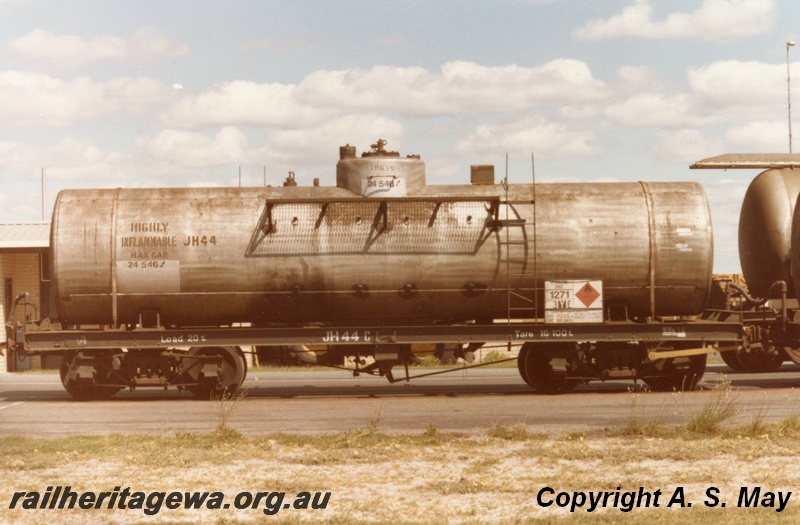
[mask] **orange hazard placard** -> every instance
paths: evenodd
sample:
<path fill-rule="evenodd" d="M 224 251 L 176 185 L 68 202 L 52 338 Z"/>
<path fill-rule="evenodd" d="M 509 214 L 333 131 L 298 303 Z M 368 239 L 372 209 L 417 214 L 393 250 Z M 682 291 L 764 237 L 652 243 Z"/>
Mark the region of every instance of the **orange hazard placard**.
<path fill-rule="evenodd" d="M 567 281 L 545 281 L 545 323 L 598 323 L 603 321 L 603 307 L 602 280 L 571 280 Z"/>
<path fill-rule="evenodd" d="M 575 294 L 575 297 L 589 309 L 601 295 L 597 290 L 590 282 L 586 282 Z"/>

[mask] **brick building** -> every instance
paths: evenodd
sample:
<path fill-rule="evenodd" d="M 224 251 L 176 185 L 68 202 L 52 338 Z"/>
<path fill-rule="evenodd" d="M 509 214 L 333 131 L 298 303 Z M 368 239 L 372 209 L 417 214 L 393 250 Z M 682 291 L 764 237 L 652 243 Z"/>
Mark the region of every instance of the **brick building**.
<path fill-rule="evenodd" d="M 3 287 L 3 294 L 0 298 L 0 315 L 5 320 L 16 296 L 27 291 L 29 295 L 25 304 L 20 303 L 14 313 L 14 318 L 18 320 L 43 318 L 49 316 L 49 252 L 50 224 L 46 222 L 36 223 L 0 224 L 0 283 Z M 41 357 L 28 357 L 22 360 L 11 357 L 5 347 L 6 333 L 2 330 L 0 336 L 4 355 L 0 356 L 0 373 L 40 367 L 44 364 L 49 368 L 58 365 L 53 363 L 42 363 Z"/>

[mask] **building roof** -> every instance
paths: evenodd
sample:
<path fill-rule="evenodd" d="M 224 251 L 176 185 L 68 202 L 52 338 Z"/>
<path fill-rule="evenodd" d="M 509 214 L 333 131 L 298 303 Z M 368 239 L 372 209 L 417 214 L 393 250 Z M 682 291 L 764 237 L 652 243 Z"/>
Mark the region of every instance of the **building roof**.
<path fill-rule="evenodd" d="M 41 248 L 48 248 L 50 239 L 50 222 L 39 222 L 37 223 L 0 224 L 0 249 Z"/>

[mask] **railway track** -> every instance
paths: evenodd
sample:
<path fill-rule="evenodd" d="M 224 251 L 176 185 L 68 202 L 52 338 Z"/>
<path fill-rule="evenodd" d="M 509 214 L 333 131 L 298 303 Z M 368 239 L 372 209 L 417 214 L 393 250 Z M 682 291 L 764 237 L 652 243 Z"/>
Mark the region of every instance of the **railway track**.
<path fill-rule="evenodd" d="M 786 364 L 776 372 L 768 374 L 737 373 L 722 365 L 710 365 L 698 391 L 679 393 L 654 393 L 625 380 L 579 385 L 574 392 L 558 396 L 535 395 L 513 369 L 487 369 L 427 378 L 411 384 L 389 384 L 379 378 L 353 378 L 338 372 L 253 372 L 240 391 L 241 401 L 198 401 L 186 393 L 145 389 L 120 393 L 110 400 L 82 403 L 74 401 L 63 389 L 58 374 L 0 376 L 0 435 L 58 436 L 72 434 L 153 434 L 212 431 L 227 410 L 226 424 L 242 432 L 256 434 L 276 432 L 336 432 L 367 428 L 375 422 L 385 432 L 421 432 L 432 426 L 442 431 L 485 431 L 499 424 L 525 424 L 534 432 L 595 432 L 626 424 L 632 416 L 659 421 L 666 424 L 679 424 L 717 396 L 726 395 L 737 405 L 736 420 L 743 422 L 762 416 L 766 422 L 796 414 L 800 395 L 800 367 Z"/>

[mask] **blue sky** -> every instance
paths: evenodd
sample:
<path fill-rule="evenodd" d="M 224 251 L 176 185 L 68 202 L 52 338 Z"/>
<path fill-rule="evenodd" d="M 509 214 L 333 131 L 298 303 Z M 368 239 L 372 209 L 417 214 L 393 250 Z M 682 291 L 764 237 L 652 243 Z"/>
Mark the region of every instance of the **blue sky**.
<path fill-rule="evenodd" d="M 736 231 L 742 195 L 756 171 L 689 171 L 693 161 L 727 152 L 787 152 L 786 41 L 800 39 L 800 2 L 793 0 L 656 0 L 360 1 L 301 1 L 205 2 L 0 0 L 0 222 L 41 221 L 41 169 L 46 169 L 46 220 L 57 191 L 64 188 L 212 185 L 237 185 L 240 166 L 244 184 L 280 183 L 290 169 L 304 185 L 319 177 L 323 184 L 334 184 L 338 145 L 355 144 L 361 151 L 380 136 L 403 153 L 420 153 L 427 164 L 429 184 L 467 183 L 470 164 L 495 164 L 501 174 L 507 152 L 511 182 L 530 181 L 530 156 L 535 153 L 537 181 L 620 181 L 697 180 L 707 188 L 715 230 L 715 271 L 738 272 Z M 800 95 L 800 45 L 790 55 Z"/>

